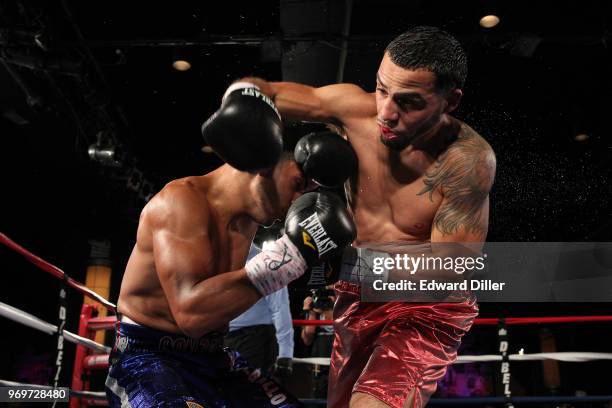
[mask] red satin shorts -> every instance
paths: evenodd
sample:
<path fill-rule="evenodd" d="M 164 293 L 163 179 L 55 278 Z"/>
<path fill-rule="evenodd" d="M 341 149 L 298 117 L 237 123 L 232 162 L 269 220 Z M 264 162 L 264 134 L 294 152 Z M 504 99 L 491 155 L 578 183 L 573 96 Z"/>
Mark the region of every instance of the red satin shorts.
<path fill-rule="evenodd" d="M 331 360 L 328 394 L 328 408 L 348 408 L 352 393 L 366 393 L 393 407 L 424 407 L 437 386 L 437 381 L 444 376 L 447 366 L 455 361 L 462 336 L 469 330 L 479 310 L 474 297 L 459 303 L 419 303 L 397 302 L 379 303 L 361 302 L 359 284 L 341 281 L 335 285 L 337 298 L 334 310 L 334 342 Z M 413 401 L 411 405 L 403 405 L 413 391 Z"/>

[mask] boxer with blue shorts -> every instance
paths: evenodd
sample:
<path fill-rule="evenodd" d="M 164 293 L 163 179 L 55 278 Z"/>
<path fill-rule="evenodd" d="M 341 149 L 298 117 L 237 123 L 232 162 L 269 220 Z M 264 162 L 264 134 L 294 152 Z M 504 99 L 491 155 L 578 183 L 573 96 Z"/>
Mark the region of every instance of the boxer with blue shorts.
<path fill-rule="evenodd" d="M 268 377 L 261 375 L 260 370 L 251 367 L 237 352 L 223 348 L 223 333 L 218 332 L 210 333 L 198 339 L 191 338 L 148 328 L 139 325 L 120 322 L 116 328 L 117 336 L 111 357 L 111 367 L 106 383 L 107 394 L 112 406 L 147 407 L 157 406 L 170 407 L 247 407 L 253 406 L 286 408 L 301 406 L 299 402 Z"/>
<path fill-rule="evenodd" d="M 325 192 L 312 192 L 302 195 L 307 177 L 294 158 L 293 152 L 281 151 L 284 146 L 280 133 L 280 118 L 271 101 L 246 84 L 234 84 L 228 91 L 221 108 L 203 127 L 207 141 L 228 163 L 207 174 L 172 181 L 150 200 L 141 213 L 135 245 L 123 276 L 118 303 L 119 320 L 106 385 L 110 407 L 236 407 L 293 407 L 301 405 L 275 383 L 245 362 L 236 352 L 222 348 L 222 338 L 230 321 L 256 303 L 260 298 L 280 289 L 302 276 L 310 267 L 351 243 L 355 236 L 354 224 L 340 198 Z M 251 243 L 259 226 L 269 224 L 286 215 L 285 234 L 265 250 L 246 262 Z"/>

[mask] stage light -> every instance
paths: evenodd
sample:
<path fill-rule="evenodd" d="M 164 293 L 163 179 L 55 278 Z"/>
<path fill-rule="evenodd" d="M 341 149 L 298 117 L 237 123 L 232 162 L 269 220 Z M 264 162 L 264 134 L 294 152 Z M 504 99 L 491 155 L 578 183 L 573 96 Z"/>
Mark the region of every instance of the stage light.
<path fill-rule="evenodd" d="M 500 20 L 500 19 L 497 15 L 491 14 L 490 14 L 483 16 L 480 20 L 480 25 L 485 28 L 490 28 L 494 27 L 499 24 Z"/>
<path fill-rule="evenodd" d="M 89 146 L 88 151 L 88 155 L 92 161 L 96 161 L 104 166 L 113 167 L 121 167 L 122 163 L 120 151 L 112 139 L 107 132 L 98 132 L 97 137 L 97 142 Z"/>
<path fill-rule="evenodd" d="M 588 140 L 590 136 L 586 133 L 579 133 L 574 136 L 574 140 L 578 142 L 582 142 Z"/>
<path fill-rule="evenodd" d="M 186 60 L 182 59 L 178 59 L 173 61 L 172 65 L 175 70 L 180 71 L 186 71 L 190 69 L 191 67 L 191 63 Z"/>
<path fill-rule="evenodd" d="M 193 55 L 184 47 L 178 46 L 172 49 L 172 67 L 176 70 L 182 72 L 187 71 L 192 68 L 191 61 Z"/>

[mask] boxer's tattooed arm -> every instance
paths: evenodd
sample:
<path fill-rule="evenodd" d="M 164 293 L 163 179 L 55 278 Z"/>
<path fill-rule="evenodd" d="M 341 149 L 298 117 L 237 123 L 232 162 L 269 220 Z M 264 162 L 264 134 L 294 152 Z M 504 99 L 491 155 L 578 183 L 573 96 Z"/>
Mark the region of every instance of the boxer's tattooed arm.
<path fill-rule="evenodd" d="M 488 196 L 495 173 L 495 158 L 491 148 L 486 141 L 472 131 L 465 132 L 465 128 L 463 133 L 449 149 L 441 155 L 434 165 L 432 170 L 427 173 L 424 179 L 424 187 L 418 194 L 428 194 L 432 202 L 434 191 L 440 191 L 444 198 L 441 206 L 438 210 L 433 222 L 435 227 L 444 235 L 454 234 L 462 228 L 468 233 L 482 234 L 486 232 L 486 223 L 482 222 L 483 205 Z"/>

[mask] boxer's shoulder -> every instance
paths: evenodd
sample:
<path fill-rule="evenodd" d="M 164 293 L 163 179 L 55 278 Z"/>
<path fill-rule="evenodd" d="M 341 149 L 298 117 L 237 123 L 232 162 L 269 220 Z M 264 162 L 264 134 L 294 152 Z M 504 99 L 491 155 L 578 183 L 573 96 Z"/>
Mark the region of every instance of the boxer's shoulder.
<path fill-rule="evenodd" d="M 435 162 L 425 175 L 424 182 L 426 186 L 420 193 L 431 192 L 441 189 L 445 193 L 455 192 L 457 194 L 467 191 L 472 191 L 484 197 L 488 194 L 494 180 L 496 168 L 496 159 L 492 148 L 483 137 L 466 124 L 454 118 L 449 129 L 452 129 L 452 141 L 438 157 Z"/>
<path fill-rule="evenodd" d="M 144 208 L 141 215 L 141 220 L 153 226 L 162 226 L 183 229 L 182 227 L 201 225 L 209 219 L 210 215 L 210 209 L 205 192 L 198 177 L 188 177 L 180 179 L 174 180 L 165 185 L 159 193 L 154 196 Z"/>
<path fill-rule="evenodd" d="M 464 144 L 471 143 L 478 147 L 479 150 L 484 151 L 493 151 L 491 147 L 484 137 L 482 136 L 475 130 L 466 123 L 456 119 L 455 120 L 459 128 L 457 141 L 461 146 L 462 142 Z"/>
<path fill-rule="evenodd" d="M 204 183 L 202 182 L 201 177 L 191 176 L 170 181 L 164 186 L 158 195 L 165 200 L 180 200 L 187 201 L 192 200 L 202 195 L 205 191 Z"/>
<path fill-rule="evenodd" d="M 445 161 L 450 164 L 459 165 L 465 165 L 467 161 L 494 169 L 496 162 L 494 151 L 488 142 L 472 128 L 464 122 L 454 119 L 456 130 L 456 136 L 453 141 L 448 147 L 445 153 L 440 156 L 439 161 Z"/>
<path fill-rule="evenodd" d="M 368 120 L 376 116 L 376 103 L 374 94 L 368 92 L 356 84 L 342 83 L 316 88 L 314 91 L 328 111 L 326 115 L 337 119 L 331 123 L 345 126 L 352 122 L 363 120 Z"/>

